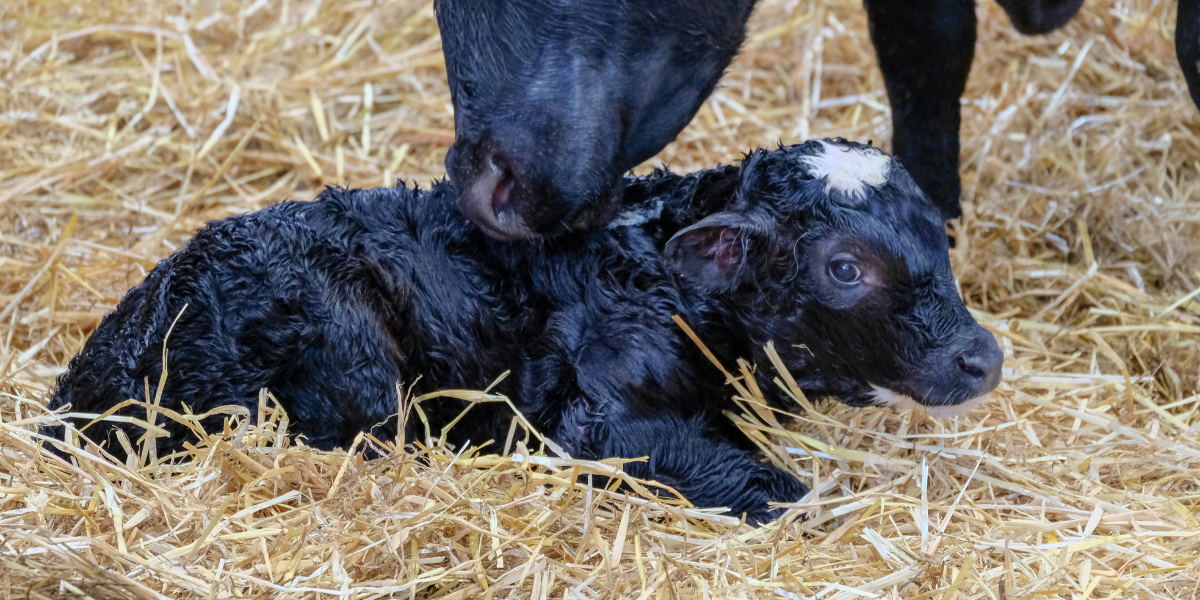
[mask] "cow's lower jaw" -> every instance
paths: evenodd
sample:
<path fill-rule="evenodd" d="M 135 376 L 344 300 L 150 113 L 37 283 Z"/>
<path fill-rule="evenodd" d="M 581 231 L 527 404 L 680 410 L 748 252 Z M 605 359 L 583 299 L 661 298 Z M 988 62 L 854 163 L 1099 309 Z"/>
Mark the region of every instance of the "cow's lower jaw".
<path fill-rule="evenodd" d="M 920 408 L 933 416 L 940 418 L 950 418 L 966 414 L 984 401 L 990 395 L 984 394 L 957 404 L 947 405 L 931 405 L 922 403 L 907 395 L 872 384 L 873 392 L 870 394 L 876 406 L 889 407 L 898 410 L 904 410 L 916 408 Z"/>

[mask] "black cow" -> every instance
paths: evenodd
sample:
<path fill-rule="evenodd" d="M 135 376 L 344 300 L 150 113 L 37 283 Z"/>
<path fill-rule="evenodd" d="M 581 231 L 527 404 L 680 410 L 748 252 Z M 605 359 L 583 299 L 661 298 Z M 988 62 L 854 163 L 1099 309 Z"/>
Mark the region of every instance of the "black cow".
<path fill-rule="evenodd" d="M 107 315 L 60 380 L 50 407 L 98 414 L 128 398 L 145 398 L 146 380 L 158 382 L 166 343 L 169 371 L 160 405 L 199 413 L 230 403 L 256 410 L 259 389 L 271 389 L 309 445 L 321 448 L 345 447 L 363 430 L 387 440 L 397 436 L 397 385 L 425 390 L 484 387 L 506 369 L 514 374 L 499 385 L 528 419 L 575 458 L 650 457 L 627 466 L 631 474 L 670 484 L 699 506 L 726 506 L 758 522 L 771 516 L 767 501 L 797 501 L 806 488 L 788 473 L 754 458 L 751 445 L 722 414 L 731 393 L 720 374 L 671 319 L 679 314 L 727 365 L 744 356 L 768 365 L 762 347 L 771 340 L 806 394 L 856 405 L 917 405 L 957 411 L 998 385 L 1002 357 L 992 336 L 974 322 L 955 290 L 941 218 L 901 166 L 874 148 L 841 141 L 815 141 L 751 154 L 741 164 L 680 176 L 664 172 L 625 182 L 625 208 L 607 229 L 550 240 L 499 242 L 483 234 L 455 211 L 456 189 L 444 181 L 430 189 L 327 190 L 314 202 L 291 202 L 211 223 L 160 264 Z M 478 405 L 449 431 L 455 444 L 502 439 L 512 417 L 501 404 Z M 421 406 L 435 429 L 447 424 L 465 408 L 461 401 L 439 400 Z M 111 433 L 120 426 L 134 440 L 142 433 L 134 424 L 99 422 L 85 432 L 122 455 Z M 177 449 L 192 434 L 171 421 L 158 452 Z M 765 368 L 756 374 L 761 390 L 776 390 Z M 143 416 L 142 408 L 126 407 L 123 416 Z"/>
<path fill-rule="evenodd" d="M 625 172 L 659 152 L 682 130 L 711 92 L 743 41 L 746 22 L 757 0 L 435 0 L 455 115 L 455 143 L 446 158 L 447 171 L 460 186 L 461 211 L 496 239 L 557 234 L 604 225 L 616 213 Z M 874 44 L 894 117 L 892 150 L 947 220 L 961 216 L 958 169 L 960 106 L 976 44 L 976 9 L 972 0 L 864 0 Z M 1079 9 L 1083 0 L 998 0 L 1020 33 L 1043 34 L 1063 26 Z M 1200 0 L 1178 0 L 1177 53 L 1194 100 L 1200 103 Z"/>

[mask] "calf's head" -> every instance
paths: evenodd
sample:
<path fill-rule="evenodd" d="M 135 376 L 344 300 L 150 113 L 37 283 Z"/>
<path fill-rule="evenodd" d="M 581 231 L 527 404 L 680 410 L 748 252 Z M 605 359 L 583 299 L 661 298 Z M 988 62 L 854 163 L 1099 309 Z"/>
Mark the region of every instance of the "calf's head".
<path fill-rule="evenodd" d="M 744 25 L 755 0 L 700 2 L 695 0 L 437 0 L 435 4 L 455 116 L 455 141 L 446 158 L 446 168 L 459 193 L 459 209 L 489 235 L 499 239 L 527 238 L 601 226 L 611 219 L 621 192 L 621 175 L 665 148 L 689 121 L 712 90 L 744 38 Z"/>
<path fill-rule="evenodd" d="M 738 323 L 759 345 L 771 339 L 807 394 L 835 397 L 851 405 L 921 406 L 941 415 L 957 414 L 999 384 L 1003 357 L 993 337 L 973 320 L 956 290 L 941 216 L 898 163 L 875 148 L 841 140 L 825 140 L 751 154 L 742 163 L 735 192 L 726 209 L 676 233 L 664 249 L 666 266 L 688 284 L 725 297 L 738 313 Z"/>

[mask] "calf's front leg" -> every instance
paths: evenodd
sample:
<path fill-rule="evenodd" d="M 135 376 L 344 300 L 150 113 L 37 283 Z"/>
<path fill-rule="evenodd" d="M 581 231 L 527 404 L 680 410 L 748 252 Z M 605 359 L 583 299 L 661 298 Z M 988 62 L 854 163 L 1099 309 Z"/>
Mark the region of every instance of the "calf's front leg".
<path fill-rule="evenodd" d="M 697 507 L 728 507 L 730 515 L 745 515 L 748 523 L 758 525 L 782 516 L 784 509 L 770 507 L 768 502 L 797 502 L 809 489 L 792 475 L 770 464 L 757 460 L 749 450 L 735 445 L 702 416 L 685 419 L 673 414 L 645 417 L 623 414 L 609 421 L 603 448 L 604 457 L 636 458 L 646 456 L 647 461 L 627 463 L 624 470 L 632 476 L 669 485 Z"/>
<path fill-rule="evenodd" d="M 728 507 L 733 515 L 746 514 L 748 522 L 757 524 L 777 518 L 784 511 L 768 507 L 769 502 L 795 502 L 808 492 L 804 485 L 786 471 L 754 459 L 751 445 L 718 410 L 725 404 L 720 388 L 723 379 L 716 373 L 696 372 L 687 366 L 697 364 L 698 354 L 674 328 L 670 318 L 680 307 L 661 295 L 605 287 L 583 295 L 590 303 L 562 309 L 547 325 L 545 357 L 528 363 L 520 374 L 522 410 L 573 457 L 588 459 L 648 457 L 648 461 L 628 463 L 625 470 L 632 476 L 669 485 L 698 507 Z"/>

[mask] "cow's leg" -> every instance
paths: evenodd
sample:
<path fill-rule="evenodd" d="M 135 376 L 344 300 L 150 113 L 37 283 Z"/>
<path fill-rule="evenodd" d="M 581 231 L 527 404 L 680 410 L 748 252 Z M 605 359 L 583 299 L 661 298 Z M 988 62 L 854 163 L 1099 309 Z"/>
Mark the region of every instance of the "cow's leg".
<path fill-rule="evenodd" d="M 971 65 L 976 37 L 976 19 L 973 0 L 865 0 L 871 33 L 893 113 L 893 152 L 947 221 L 962 215 L 959 201 L 961 186 L 958 172 L 960 103 Z"/>
<path fill-rule="evenodd" d="M 669 485 L 698 507 L 728 507 L 731 515 L 738 516 L 745 514 L 748 522 L 758 524 L 778 518 L 785 510 L 769 507 L 768 502 L 796 502 L 808 492 L 807 488 L 792 475 L 770 464 L 757 460 L 748 449 L 738 447 L 712 428 L 709 422 L 701 417 L 686 419 L 671 414 L 640 418 L 625 414 L 609 420 L 603 450 L 604 457 L 636 458 L 646 456 L 647 461 L 626 463 L 625 471 L 636 477 Z"/>
<path fill-rule="evenodd" d="M 1177 56 L 1185 77 L 1193 102 L 1200 108 L 1200 0 L 1179 0 L 1175 35 Z"/>

